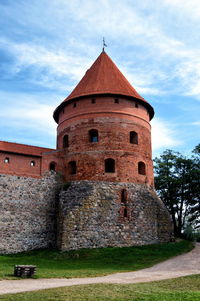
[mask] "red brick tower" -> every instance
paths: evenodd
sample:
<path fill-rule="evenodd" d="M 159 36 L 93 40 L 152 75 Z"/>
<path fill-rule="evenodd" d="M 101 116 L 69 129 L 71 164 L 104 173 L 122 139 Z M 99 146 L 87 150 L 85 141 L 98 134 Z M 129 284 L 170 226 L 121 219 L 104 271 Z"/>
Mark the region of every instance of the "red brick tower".
<path fill-rule="evenodd" d="M 149 123 L 154 114 L 152 106 L 140 96 L 123 75 L 107 54 L 103 51 L 73 91 L 57 108 L 54 113 L 54 119 L 58 122 L 57 137 L 57 148 L 62 154 L 63 161 L 60 167 L 67 181 L 87 180 L 119 182 L 145 183 L 153 187 L 153 173 L 151 143 L 151 127 Z"/>
<path fill-rule="evenodd" d="M 151 127 L 149 123 L 154 114 L 153 107 L 139 95 L 122 74 L 106 53 L 103 51 L 73 91 L 58 107 L 54 113 L 54 118 L 58 124 L 57 137 L 57 150 L 0 141 L 1 160 L 0 169 L 0 187 L 2 198 L 0 205 L 6 217 L 3 222 L 2 239 L 0 246 L 0 252 L 6 253 L 53 246 L 57 245 L 60 250 L 116 246 L 129 246 L 165 242 L 171 239 L 171 223 L 168 211 L 153 189 L 153 172 L 151 148 Z M 60 174 L 64 176 L 67 185 L 63 183 Z"/>
<path fill-rule="evenodd" d="M 134 89 L 105 52 L 103 51 L 73 91 L 54 112 L 54 118 L 58 122 L 57 139 L 57 169 L 63 173 L 66 181 L 71 183 L 67 191 L 61 191 L 59 200 L 58 231 L 57 239 L 58 248 L 62 250 L 114 246 L 125 246 L 146 244 L 169 241 L 171 237 L 171 226 L 168 212 L 153 190 L 153 172 L 151 148 L 151 128 L 149 122 L 154 114 L 153 108 Z"/>

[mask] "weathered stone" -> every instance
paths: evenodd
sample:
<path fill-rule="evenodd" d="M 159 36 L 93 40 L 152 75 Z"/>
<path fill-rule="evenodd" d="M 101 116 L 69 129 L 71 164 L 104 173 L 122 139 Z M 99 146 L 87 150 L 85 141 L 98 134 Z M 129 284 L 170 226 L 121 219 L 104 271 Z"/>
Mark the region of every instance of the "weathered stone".
<path fill-rule="evenodd" d="M 163 203 L 158 197 L 154 191 L 145 184 L 119 183 L 100 182 L 90 181 L 78 181 L 72 183 L 68 190 L 60 193 L 58 236 L 58 247 L 62 250 L 85 248 L 116 246 L 126 246 L 150 244 L 169 241 L 172 237 L 172 228 L 169 214 Z M 121 190 L 126 189 L 127 199 L 125 204 L 121 199 Z M 126 208 L 127 212 L 124 217 L 124 208 Z"/>
<path fill-rule="evenodd" d="M 19 177 L 7 175 L 1 175 L 0 186 L 0 204 L 1 208 L 0 225 L 0 253 L 14 253 L 38 248 L 55 247 L 56 243 L 56 196 L 59 190 L 60 182 L 59 178 L 54 174 L 49 173 L 49 174 L 41 179 L 23 177 Z"/>

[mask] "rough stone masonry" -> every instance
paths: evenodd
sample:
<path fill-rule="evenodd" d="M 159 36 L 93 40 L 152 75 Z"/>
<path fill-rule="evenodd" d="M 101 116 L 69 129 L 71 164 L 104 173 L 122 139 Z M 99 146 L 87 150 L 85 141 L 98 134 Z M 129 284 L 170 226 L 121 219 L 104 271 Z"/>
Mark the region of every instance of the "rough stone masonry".
<path fill-rule="evenodd" d="M 57 193 L 60 188 L 59 176 L 50 173 L 41 179 L 6 175 L 0 175 L 0 208 L 1 212 L 0 217 L 0 253 L 15 253 L 40 248 L 56 247 L 56 209 Z"/>
<path fill-rule="evenodd" d="M 163 203 L 157 196 L 154 190 L 143 184 L 121 183 L 85 181 L 72 182 L 67 191 L 60 192 L 58 239 L 58 245 L 59 249 L 64 250 L 84 248 L 92 248 L 97 247 L 142 245 L 169 241 L 172 233 L 170 218 Z"/>

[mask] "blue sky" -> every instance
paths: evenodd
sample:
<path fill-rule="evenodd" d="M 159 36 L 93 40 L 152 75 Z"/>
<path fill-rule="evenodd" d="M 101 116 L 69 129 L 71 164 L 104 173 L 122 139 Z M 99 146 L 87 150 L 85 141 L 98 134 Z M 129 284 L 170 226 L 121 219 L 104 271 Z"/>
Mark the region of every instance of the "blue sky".
<path fill-rule="evenodd" d="M 68 95 L 101 52 L 102 48 L 102 37 L 105 37 L 107 46 L 106 51 L 130 82 L 143 97 L 151 103 L 155 110 L 155 117 L 152 122 L 153 154 L 158 155 L 167 148 L 179 151 L 187 155 L 200 141 L 200 41 L 199 37 L 200 27 L 200 0 L 185 1 L 181 0 L 125 0 L 121 1 L 107 0 L 16 0 L 0 0 L 0 140 L 22 143 L 54 148 L 56 141 L 56 125 L 52 118 L 52 114 L 57 105 Z"/>

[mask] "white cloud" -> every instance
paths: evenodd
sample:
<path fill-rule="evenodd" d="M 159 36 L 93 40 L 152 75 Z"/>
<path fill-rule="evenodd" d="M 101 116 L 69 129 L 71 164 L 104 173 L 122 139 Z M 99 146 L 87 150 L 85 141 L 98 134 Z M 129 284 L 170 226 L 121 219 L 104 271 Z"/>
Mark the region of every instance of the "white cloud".
<path fill-rule="evenodd" d="M 182 144 L 184 142 L 180 141 L 177 137 L 177 134 L 172 125 L 167 122 L 157 118 L 154 118 L 151 123 L 152 127 L 152 147 L 154 151 L 156 151 L 163 148 L 169 148 L 177 146 Z"/>
<path fill-rule="evenodd" d="M 182 82 L 183 89 L 182 92 L 183 95 L 187 95 L 194 96 L 198 99 L 200 100 L 200 50 L 199 53 L 194 53 L 184 62 L 180 64 L 177 68 L 176 72 L 178 76 Z"/>
<path fill-rule="evenodd" d="M 0 117 L 1 125 L 8 128 L 11 128 L 14 133 L 23 129 L 24 129 L 25 133 L 30 130 L 34 130 L 39 135 L 41 132 L 51 136 L 56 136 L 56 124 L 52 116 L 54 111 L 56 107 L 55 102 L 51 105 L 47 103 L 41 103 L 39 97 L 32 95 L 25 94 L 21 93 L 4 93 L 0 93 L 1 104 Z M 13 102 L 12 99 L 17 99 L 17 102 Z M 51 104 L 51 97 L 49 101 Z"/>
<path fill-rule="evenodd" d="M 117 2 L 113 0 L 108 1 L 102 0 L 96 2 L 91 0 L 84 1 L 76 0 L 71 1 L 59 0 L 52 0 L 49 6 L 49 1 L 44 0 L 38 5 L 36 0 L 25 5 L 20 4 L 20 18 L 16 14 L 16 19 L 20 19 L 22 24 L 45 29 L 47 35 L 51 34 L 58 37 L 54 45 L 51 40 L 35 38 L 31 42 L 13 42 L 6 40 L 1 40 L 1 44 L 15 57 L 15 63 L 12 67 L 14 72 L 20 72 L 31 66 L 35 70 L 32 75 L 31 82 L 61 90 L 72 90 L 73 86 L 67 81 L 79 81 L 95 57 L 97 48 L 101 49 L 101 37 L 105 35 L 110 49 L 119 52 L 119 45 L 124 50 L 123 46 L 129 47 L 129 54 L 135 46 L 140 48 L 136 59 L 130 55 L 122 60 L 127 61 L 131 64 L 126 69 L 130 74 L 134 71 L 133 60 L 140 70 L 131 81 L 141 93 L 157 95 L 166 91 L 171 91 L 187 95 L 192 95 L 198 98 L 200 87 L 199 73 L 200 57 L 199 44 L 190 45 L 187 40 L 183 40 L 182 36 L 187 24 L 182 21 L 181 27 L 182 31 L 175 35 L 173 29 L 176 29 L 176 21 L 171 19 L 171 24 L 164 24 L 163 14 L 166 13 L 166 19 L 174 18 L 171 9 L 176 10 L 177 19 L 184 10 L 184 15 L 197 16 L 200 1 L 194 0 L 190 3 L 180 0 L 165 0 L 161 2 L 157 0 L 153 3 L 149 1 L 134 1 L 134 5 L 131 1 Z M 44 10 L 42 19 L 37 13 L 40 9 Z M 49 24 L 49 28 L 44 24 L 43 18 Z M 29 11 L 31 15 L 31 22 L 28 21 Z M 66 77 L 66 85 L 62 80 Z M 17 10 L 17 3 L 14 8 Z M 175 81 L 177 86 L 173 86 Z"/>
<path fill-rule="evenodd" d="M 195 122 L 191 123 L 191 124 L 196 126 L 200 126 L 200 121 Z"/>
<path fill-rule="evenodd" d="M 199 22 L 200 12 L 200 1 L 198 0 L 187 1 L 179 0 L 163 0 L 164 4 L 166 4 L 170 6 L 174 9 L 175 8 L 177 9 L 179 13 L 183 13 L 190 17 L 191 18 L 197 18 Z"/>
<path fill-rule="evenodd" d="M 88 67 L 91 63 L 91 59 L 84 57 L 80 55 L 70 54 L 58 49 L 59 50 L 52 49 L 50 50 L 46 47 L 34 44 L 29 43 L 18 43 L 10 41 L 5 39 L 1 39 L 1 45 L 9 52 L 13 55 L 15 59 L 15 63 L 11 67 L 11 72 L 14 74 L 24 71 L 31 66 L 35 71 L 35 75 L 32 81 L 38 84 L 42 84 L 46 86 L 50 86 L 61 90 L 72 89 L 72 86 L 68 86 L 62 83 L 58 83 L 60 79 L 66 77 L 66 83 L 68 76 L 72 80 L 79 80 L 84 74 Z"/>

